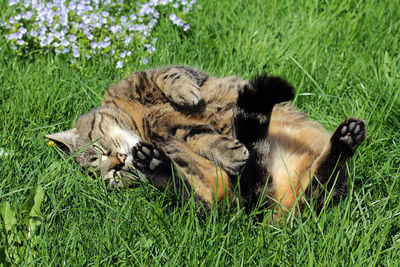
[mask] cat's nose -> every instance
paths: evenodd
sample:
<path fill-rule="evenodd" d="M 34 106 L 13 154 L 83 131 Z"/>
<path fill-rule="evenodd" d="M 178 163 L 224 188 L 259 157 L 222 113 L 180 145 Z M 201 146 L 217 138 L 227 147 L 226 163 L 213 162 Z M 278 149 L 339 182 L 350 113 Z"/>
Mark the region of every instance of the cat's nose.
<path fill-rule="evenodd" d="M 124 163 L 127 157 L 127 155 L 126 154 L 122 154 L 118 153 L 117 156 L 121 163 Z"/>

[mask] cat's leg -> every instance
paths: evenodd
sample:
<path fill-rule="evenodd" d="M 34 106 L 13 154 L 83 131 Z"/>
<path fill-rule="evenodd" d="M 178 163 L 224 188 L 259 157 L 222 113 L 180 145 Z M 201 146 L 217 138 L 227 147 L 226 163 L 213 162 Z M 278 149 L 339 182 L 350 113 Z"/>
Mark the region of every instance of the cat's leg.
<path fill-rule="evenodd" d="M 187 137 L 186 141 L 193 151 L 208 159 L 214 163 L 214 165 L 221 168 L 231 175 L 236 175 L 240 173 L 245 165 L 249 155 L 248 149 L 242 144 L 238 140 L 216 133 L 211 133 L 207 134 L 198 134 Z"/>
<path fill-rule="evenodd" d="M 198 154 L 203 157 L 204 157 L 213 162 L 215 166 L 222 168 L 225 171 L 232 175 L 237 175 L 244 166 L 249 155 L 247 148 L 235 139 L 220 134 L 216 132 L 208 125 L 193 125 L 178 128 L 174 130 L 174 139 L 186 144 L 193 152 Z"/>
<path fill-rule="evenodd" d="M 199 104 L 202 98 L 200 88 L 200 86 L 208 79 L 208 75 L 198 70 L 192 68 L 184 67 L 171 67 L 153 71 L 154 78 L 156 83 L 160 89 L 169 100 L 178 105 L 184 107 L 191 107 L 195 106 Z"/>
<path fill-rule="evenodd" d="M 292 86 L 282 79 L 277 77 L 260 76 L 252 80 L 239 91 L 236 108 L 235 109 L 232 123 L 233 133 L 234 137 L 246 146 L 250 152 L 250 157 L 244 169 L 241 173 L 240 185 L 242 198 L 245 205 L 250 208 L 259 200 L 259 195 L 263 192 L 269 175 L 267 165 L 270 147 L 270 143 L 268 139 L 268 129 L 272 110 L 275 104 L 281 102 L 291 100 L 294 96 L 294 90 Z"/>
<path fill-rule="evenodd" d="M 157 187 L 162 190 L 168 189 L 182 195 L 187 199 L 193 194 L 195 201 L 205 204 L 206 209 L 218 202 L 222 201 L 225 197 L 230 198 L 230 188 L 228 176 L 224 171 L 218 170 L 212 162 L 192 151 L 188 145 L 182 142 L 176 141 L 171 141 L 160 150 L 149 144 L 143 143 L 139 143 L 133 150 L 134 160 L 134 166 L 150 180 Z"/>
<path fill-rule="evenodd" d="M 319 157 L 314 163 L 311 169 L 314 174 L 315 178 L 312 182 L 312 185 L 307 190 L 308 195 L 316 199 L 318 209 L 322 208 L 325 196 L 324 192 L 332 194 L 332 198 L 335 202 L 341 194 L 345 193 L 346 169 L 346 161 L 353 156 L 356 150 L 366 137 L 366 127 L 365 122 L 357 118 L 349 118 L 341 123 L 331 137 L 330 142 L 325 148 Z"/>

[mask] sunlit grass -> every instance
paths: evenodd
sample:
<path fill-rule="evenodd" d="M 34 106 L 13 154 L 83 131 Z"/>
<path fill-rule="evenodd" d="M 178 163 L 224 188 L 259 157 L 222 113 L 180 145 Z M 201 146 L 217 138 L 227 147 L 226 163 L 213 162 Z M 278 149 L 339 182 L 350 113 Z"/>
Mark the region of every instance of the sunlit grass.
<path fill-rule="evenodd" d="M 368 133 L 367 138 L 349 163 L 348 194 L 337 206 L 326 210 L 317 218 L 308 210 L 298 218 L 289 217 L 285 224 L 270 224 L 267 219 L 257 223 L 256 212 L 248 214 L 242 211 L 219 214 L 215 212 L 203 220 L 196 214 L 193 204 L 170 203 L 162 194 L 148 185 L 121 191 L 109 191 L 102 182 L 94 180 L 48 146 L 43 136 L 48 133 L 69 128 L 78 116 L 100 104 L 102 95 L 110 83 L 129 75 L 99 57 L 89 62 L 83 62 L 80 68 L 70 66 L 70 62 L 59 56 L 30 54 L 17 58 L 6 45 L 4 37 L 0 35 L 0 112 L 0 201 L 7 200 L 15 211 L 23 203 L 29 189 L 36 184 L 41 184 L 45 194 L 42 206 L 43 219 L 38 232 L 39 241 L 32 264 L 39 265 L 173 265 L 261 265 L 324 265 L 379 265 L 398 266 L 400 262 L 400 100 L 399 96 L 400 80 L 399 34 L 400 30 L 400 5 L 395 1 L 330 1 L 326 3 L 315 1 L 203 1 L 189 21 L 191 28 L 185 32 L 161 20 L 156 32 L 158 39 L 155 52 L 151 56 L 147 66 L 142 66 L 138 55 L 137 64 L 127 67 L 132 71 L 174 64 L 184 64 L 199 67 L 217 76 L 237 75 L 246 79 L 262 71 L 286 77 L 298 91 L 294 103 L 331 131 L 344 119 L 353 116 L 366 120 Z M 4 241 L 0 238 L 0 262 Z"/>

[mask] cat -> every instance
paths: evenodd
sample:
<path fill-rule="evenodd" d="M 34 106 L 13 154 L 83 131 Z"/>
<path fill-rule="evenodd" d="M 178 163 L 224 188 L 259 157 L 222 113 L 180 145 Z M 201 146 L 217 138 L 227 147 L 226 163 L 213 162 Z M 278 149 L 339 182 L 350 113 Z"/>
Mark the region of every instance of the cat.
<path fill-rule="evenodd" d="M 365 124 L 362 120 L 351 118 L 341 123 L 331 137 L 321 125 L 308 119 L 305 114 L 289 104 L 277 104 L 294 98 L 293 87 L 281 78 L 262 75 L 249 81 L 231 77 L 216 78 L 196 69 L 187 67 L 170 67 L 161 69 L 134 73 L 117 84 L 111 85 L 105 95 L 101 106 L 79 117 L 73 129 L 45 136 L 58 144 L 68 154 L 75 153 L 75 159 L 81 166 L 102 174 L 112 187 L 130 185 L 130 173 L 134 172 L 132 165 L 161 190 L 175 185 L 181 180 L 173 178 L 182 177 L 184 183 L 197 201 L 203 203 L 207 209 L 226 198 L 232 200 L 234 189 L 239 186 L 242 200 L 245 206 L 250 207 L 261 200 L 267 204 L 277 202 L 275 215 L 293 209 L 297 204 L 301 208 L 306 200 L 314 199 L 321 208 L 325 198 L 322 193 L 327 189 L 336 200 L 343 192 L 345 180 L 345 164 L 365 138 Z"/>

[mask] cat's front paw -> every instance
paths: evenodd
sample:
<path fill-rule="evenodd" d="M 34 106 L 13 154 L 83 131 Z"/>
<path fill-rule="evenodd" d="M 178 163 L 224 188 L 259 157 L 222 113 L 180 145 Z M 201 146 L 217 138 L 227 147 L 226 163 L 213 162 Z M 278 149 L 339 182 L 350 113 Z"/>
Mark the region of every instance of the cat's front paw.
<path fill-rule="evenodd" d="M 133 148 L 133 163 L 134 167 L 138 169 L 141 172 L 145 173 L 152 172 L 156 172 L 164 169 L 169 166 L 169 161 L 167 157 L 159 150 L 153 145 L 148 143 L 140 142 Z"/>
<path fill-rule="evenodd" d="M 341 123 L 332 136 L 331 141 L 333 146 L 341 152 L 350 157 L 354 154 L 359 145 L 362 143 L 365 138 L 366 134 L 366 127 L 365 122 L 357 118 L 349 118 Z"/>
<path fill-rule="evenodd" d="M 111 171 L 107 173 L 104 177 L 105 183 L 107 187 L 112 188 L 121 188 L 132 187 L 135 183 L 136 179 L 137 180 L 135 176 L 134 176 L 130 173 L 126 171 L 122 170 L 116 171 L 118 170 L 111 170 Z"/>

